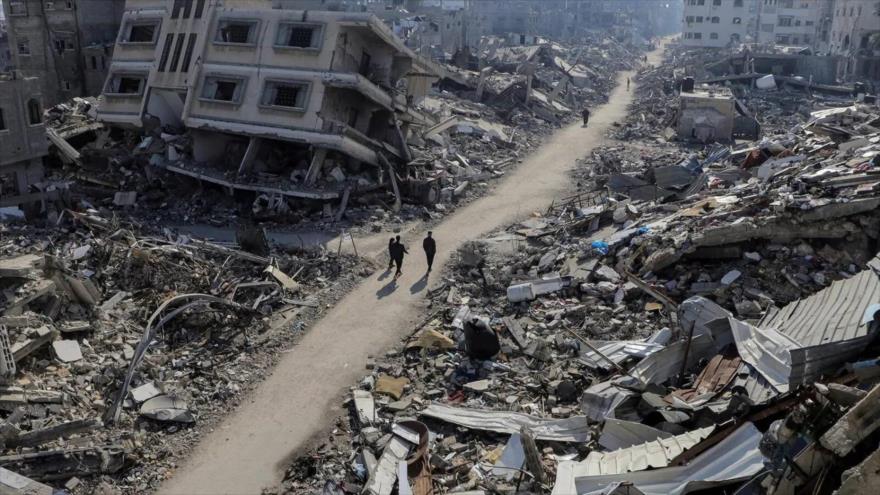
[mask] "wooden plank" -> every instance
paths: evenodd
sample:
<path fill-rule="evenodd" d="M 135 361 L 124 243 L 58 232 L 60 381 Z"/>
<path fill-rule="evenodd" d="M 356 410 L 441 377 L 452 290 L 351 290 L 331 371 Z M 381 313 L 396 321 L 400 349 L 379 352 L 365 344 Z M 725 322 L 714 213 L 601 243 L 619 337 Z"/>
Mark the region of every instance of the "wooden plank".
<path fill-rule="evenodd" d="M 60 438 L 66 438 L 75 434 L 87 432 L 95 429 L 101 426 L 101 421 L 94 419 L 83 419 L 67 422 L 34 431 L 25 432 L 21 434 L 16 438 L 7 440 L 7 447 L 35 447 Z"/>
<path fill-rule="evenodd" d="M 543 492 L 541 486 L 545 481 L 545 475 L 541 461 L 541 457 L 535 441 L 534 435 L 527 427 L 523 427 L 520 432 L 521 438 L 526 459 L 526 465 L 530 473 L 533 475 L 535 483 L 532 490 Z"/>

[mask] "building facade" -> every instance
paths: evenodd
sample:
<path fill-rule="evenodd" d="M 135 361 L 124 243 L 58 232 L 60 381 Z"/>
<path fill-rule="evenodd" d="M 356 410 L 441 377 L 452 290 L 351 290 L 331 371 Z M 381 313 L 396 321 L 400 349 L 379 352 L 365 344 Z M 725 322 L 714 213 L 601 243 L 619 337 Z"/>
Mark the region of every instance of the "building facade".
<path fill-rule="evenodd" d="M 47 155 L 48 145 L 43 119 L 41 87 L 38 78 L 24 77 L 16 73 L 0 73 L 0 207 L 15 206 L 40 200 L 45 196 L 42 191 L 32 189 L 32 185 L 42 181 L 44 176 L 43 157 Z"/>
<path fill-rule="evenodd" d="M 384 170 L 407 153 L 397 115 L 408 113 L 407 95 L 397 88 L 411 69 L 415 56 L 377 17 L 364 13 L 272 9 L 270 2 L 227 0 L 221 5 L 212 1 L 128 0 L 98 117 L 110 124 L 141 126 L 146 120 L 188 129 L 193 141 L 193 163 L 168 163 L 166 169 L 235 189 L 263 192 L 291 197 L 326 200 L 341 196 L 347 187 L 362 191 L 381 185 Z M 275 177 L 269 184 L 260 177 Z"/>
<path fill-rule="evenodd" d="M 40 78 L 44 104 L 51 105 L 75 96 L 99 95 L 105 76 L 119 24 L 125 0 L 4 0 L 3 7 L 7 22 L 13 67 L 26 75 Z"/>
<path fill-rule="evenodd" d="M 843 59 L 839 67 L 838 74 L 840 78 L 859 80 L 880 80 L 880 1 L 872 0 L 836 0 L 833 10 L 830 39 L 828 43 L 828 52 L 835 55 L 840 55 Z"/>
<path fill-rule="evenodd" d="M 2 15 L 2 10 L 0 10 L 0 72 L 11 70 L 12 61 L 11 48 L 7 31 L 7 24 L 5 19 Z"/>
<path fill-rule="evenodd" d="M 684 5 L 682 23 L 682 45 L 693 47 L 710 47 L 719 48 L 743 42 L 750 42 L 756 39 L 758 20 L 758 0 L 684 0 Z"/>
<path fill-rule="evenodd" d="M 822 21 L 830 17 L 833 0 L 760 0 L 759 6 L 760 12 L 758 35 L 758 42 L 762 44 L 788 46 L 798 46 L 818 49 L 823 41 L 827 36 L 827 25 Z"/>

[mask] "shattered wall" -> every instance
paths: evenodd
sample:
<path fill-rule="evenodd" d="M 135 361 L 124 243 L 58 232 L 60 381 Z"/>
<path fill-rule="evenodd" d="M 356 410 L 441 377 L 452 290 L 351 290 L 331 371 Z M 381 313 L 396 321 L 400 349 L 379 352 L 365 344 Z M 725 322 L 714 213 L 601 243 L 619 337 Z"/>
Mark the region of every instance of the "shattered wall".
<path fill-rule="evenodd" d="M 714 96 L 683 93 L 681 99 L 681 108 L 678 123 L 678 133 L 681 138 L 687 140 L 695 140 L 703 142 L 720 141 L 730 141 L 733 135 L 734 119 L 736 114 L 733 97 L 725 98 Z"/>
<path fill-rule="evenodd" d="M 46 139 L 45 130 L 41 120 L 42 114 L 42 107 L 39 102 L 41 90 L 39 80 L 35 78 L 17 78 L 13 75 L 0 74 L 0 113 L 4 125 L 0 129 L 0 165 L 5 165 L 46 155 L 48 144 Z M 33 111 L 40 119 L 35 123 L 31 120 Z"/>

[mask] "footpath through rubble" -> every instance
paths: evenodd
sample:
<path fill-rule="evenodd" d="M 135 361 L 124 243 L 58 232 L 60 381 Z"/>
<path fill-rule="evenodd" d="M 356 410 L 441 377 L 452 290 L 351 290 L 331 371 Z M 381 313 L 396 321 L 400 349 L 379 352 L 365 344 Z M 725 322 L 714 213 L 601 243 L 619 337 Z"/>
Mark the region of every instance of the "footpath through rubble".
<path fill-rule="evenodd" d="M 439 195 L 424 206 L 415 191 L 399 217 L 392 214 L 388 195 L 364 199 L 341 214 L 328 216 L 321 206 L 285 205 L 261 196 L 243 207 L 234 198 L 161 170 L 157 163 L 186 159 L 191 145 L 185 129 L 145 129 L 143 136 L 105 127 L 94 120 L 96 98 L 76 99 L 46 111 L 48 134 L 53 145 L 49 173 L 52 184 L 66 183 L 62 202 L 42 204 L 42 218 L 27 225 L 3 223 L 0 253 L 2 374 L 5 378 L 0 466 L 29 479 L 38 490 L 53 490 L 43 482 L 75 493 L 146 493 L 170 476 L 195 443 L 265 377 L 285 349 L 327 308 L 373 269 L 364 260 L 324 250 L 296 249 L 270 250 L 262 227 L 293 223 L 323 228 L 360 224 L 373 231 L 410 218 L 437 219 L 452 208 L 484 194 L 490 179 L 501 177 L 555 128 L 577 118 L 577 110 L 545 100 L 549 86 L 561 84 L 554 96 L 592 105 L 606 100 L 617 70 L 633 67 L 636 54 L 607 40 L 581 51 L 556 45 L 544 50 L 530 105 L 517 97 L 526 95 L 522 77 L 510 74 L 500 93 L 490 89 L 476 97 L 478 74 L 458 70 L 457 82 L 427 98 L 422 110 L 444 128 L 422 129 L 412 137 L 414 179 L 441 182 Z M 235 242 L 206 242 L 163 227 L 190 223 L 239 227 Z M 580 61 L 595 65 L 575 86 L 566 82 Z M 257 227 L 240 227 L 252 221 L 263 223 Z M 555 113 L 541 113 L 550 105 Z"/>
<path fill-rule="evenodd" d="M 365 377 L 352 387 L 335 427 L 289 465 L 284 484 L 266 493 L 415 493 L 553 493 L 559 495 L 598 493 L 679 494 L 697 490 L 744 490 L 737 493 L 862 493 L 877 485 L 878 440 L 880 397 L 880 207 L 880 108 L 824 98 L 802 98 L 799 111 L 773 109 L 779 99 L 793 98 L 785 89 L 753 95 L 768 107 L 759 118 L 766 138 L 736 145 L 695 146 L 674 142 L 660 101 L 675 93 L 674 83 L 651 68 L 641 72 L 636 106 L 612 134 L 638 142 L 616 143 L 588 154 L 575 174 L 578 193 L 556 201 L 544 212 L 463 247 L 428 297 L 427 315 L 399 346 L 369 361 Z"/>

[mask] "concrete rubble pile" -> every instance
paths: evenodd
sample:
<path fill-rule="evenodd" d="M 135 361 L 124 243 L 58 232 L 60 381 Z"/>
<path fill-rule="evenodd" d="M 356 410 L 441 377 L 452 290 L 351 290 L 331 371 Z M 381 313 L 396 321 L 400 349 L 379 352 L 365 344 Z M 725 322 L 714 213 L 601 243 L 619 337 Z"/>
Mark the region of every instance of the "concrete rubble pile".
<path fill-rule="evenodd" d="M 707 61 L 714 59 L 707 53 L 685 49 L 680 46 L 672 45 L 667 47 L 661 64 L 642 67 L 633 79 L 634 87 L 634 102 L 631 111 L 623 123 L 616 123 L 610 133 L 612 137 L 622 140 L 640 139 L 647 140 L 664 141 L 672 139 L 674 134 L 666 132 L 666 128 L 672 126 L 678 104 L 676 91 L 680 89 L 680 84 L 684 77 L 699 72 Z"/>
<path fill-rule="evenodd" d="M 150 233 L 115 218 L 109 212 L 86 209 L 82 214 L 66 209 L 52 229 L 6 224 L 0 227 L 0 364 L 0 406 L 3 410 L 0 467 L 22 476 L 79 494 L 118 489 L 131 493 L 146 493 L 158 487 L 204 430 L 209 429 L 266 375 L 278 356 L 277 349 L 290 344 L 332 302 L 357 281 L 362 270 L 358 259 L 321 251 L 288 254 L 268 253 L 257 235 L 242 231 L 240 246 L 199 241 L 167 231 Z"/>
<path fill-rule="evenodd" d="M 135 131 L 106 126 L 94 118 L 99 100 L 78 98 L 47 110 L 46 117 L 54 179 L 71 181 L 71 201 L 84 200 L 158 223 L 169 220 L 225 227 L 243 215 L 267 224 L 299 224 L 319 229 L 334 225 L 343 219 L 350 225 L 381 229 L 387 221 L 437 218 L 464 202 L 480 196 L 493 179 L 501 177 L 558 126 L 576 119 L 582 106 L 593 106 L 605 102 L 613 86 L 615 71 L 631 68 L 640 55 L 610 38 L 596 38 L 590 46 L 550 43 L 533 46 L 499 46 L 480 54 L 488 65 L 482 73 L 439 64 L 440 81 L 421 102 L 410 109 L 421 120 L 411 126 L 406 138 L 412 160 L 397 172 L 404 201 L 395 214 L 392 191 L 378 190 L 354 197 L 343 213 L 319 203 L 301 204 L 267 194 L 255 194 L 248 208 L 219 188 L 207 187 L 191 174 L 167 173 L 167 166 L 199 167 L 193 160 L 193 141 L 188 130 L 145 119 L 143 128 Z M 281 147 L 267 152 L 265 163 L 258 161 L 256 168 L 276 169 L 291 155 Z M 335 181 L 358 179 L 349 175 L 336 177 L 332 173 L 319 176 L 315 188 L 331 187 Z M 257 173 L 249 181 L 275 187 L 279 176 Z M 528 67 L 533 80 L 529 85 L 523 68 Z"/>
<path fill-rule="evenodd" d="M 597 40 L 597 45 L 565 47 L 556 43 L 530 46 L 495 47 L 480 54 L 489 65 L 479 73 L 447 66 L 449 71 L 439 84 L 441 91 L 426 98 L 418 108 L 438 123 L 421 134 L 412 136 L 409 142 L 415 159 L 408 165 L 413 169 L 418 184 L 438 183 L 440 191 L 421 188 L 421 203 L 433 206 L 435 210 L 446 211 L 460 198 L 478 196 L 488 180 L 502 176 L 557 126 L 577 119 L 582 106 L 594 106 L 606 101 L 614 82 L 613 74 L 617 71 L 631 68 L 638 56 L 610 39 Z M 519 74 L 531 63 L 533 76 L 527 102 L 527 76 Z"/>
<path fill-rule="evenodd" d="M 740 107 L 741 112 L 753 115 L 759 120 L 764 135 L 787 133 L 815 111 L 849 105 L 858 92 L 855 86 L 805 83 L 809 74 L 787 76 L 764 72 L 737 73 L 729 60 L 752 66 L 762 55 L 743 50 L 737 52 L 727 49 L 716 52 L 693 50 L 677 45 L 670 45 L 666 51 L 662 65 L 641 68 L 634 79 L 636 83 L 634 112 L 630 113 L 625 122 L 616 125 L 610 134 L 617 139 L 640 139 L 661 142 L 675 140 L 674 124 L 679 112 L 679 93 L 684 85 L 690 84 L 700 88 L 730 88 Z"/>
<path fill-rule="evenodd" d="M 344 401 L 348 412 L 316 448 L 292 462 L 283 485 L 266 493 L 552 493 L 560 495 L 604 493 L 678 494 L 701 490 L 747 493 L 861 493 L 876 485 L 880 420 L 870 412 L 880 408 L 880 251 L 880 109 L 850 101 L 846 106 L 815 110 L 797 124 L 759 140 L 735 145 L 684 146 L 658 140 L 600 148 L 585 159 L 576 174 L 581 191 L 522 222 L 466 246 L 455 255 L 451 269 L 430 289 L 428 314 L 399 347 L 367 361 L 367 374 Z"/>

